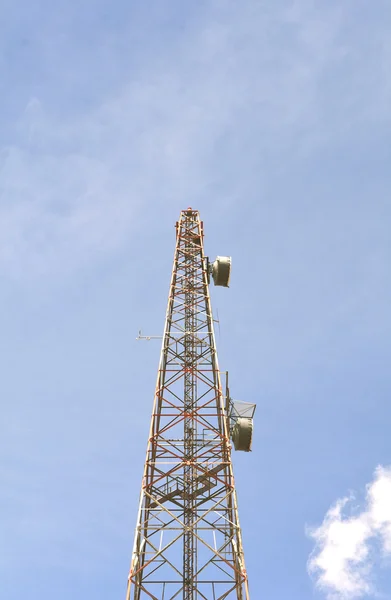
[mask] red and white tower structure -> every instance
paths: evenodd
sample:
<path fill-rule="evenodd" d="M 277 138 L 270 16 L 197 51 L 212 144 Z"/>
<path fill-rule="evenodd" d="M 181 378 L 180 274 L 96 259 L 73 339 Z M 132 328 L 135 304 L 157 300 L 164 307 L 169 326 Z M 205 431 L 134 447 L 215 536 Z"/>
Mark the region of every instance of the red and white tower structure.
<path fill-rule="evenodd" d="M 230 274 L 231 258 L 219 256 L 211 266 L 204 252 L 204 232 L 198 211 L 190 208 L 181 212 L 176 228 L 176 244 L 158 374 L 150 428 L 133 551 L 127 589 L 126 600 L 250 600 L 231 457 L 231 438 L 236 449 L 249 451 L 251 445 L 253 410 L 238 411 L 223 388 L 216 347 L 209 287 L 211 275 L 215 284 L 228 287 Z"/>

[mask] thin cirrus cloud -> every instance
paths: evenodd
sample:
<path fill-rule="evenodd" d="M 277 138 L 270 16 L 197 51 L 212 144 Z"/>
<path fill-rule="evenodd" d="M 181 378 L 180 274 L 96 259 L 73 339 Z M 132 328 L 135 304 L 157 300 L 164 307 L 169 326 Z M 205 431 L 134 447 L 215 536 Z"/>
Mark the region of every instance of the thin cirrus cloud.
<path fill-rule="evenodd" d="M 315 547 L 308 561 L 308 571 L 315 579 L 318 588 L 325 592 L 329 600 L 353 600 L 376 594 L 375 580 L 376 563 L 383 557 L 391 554 L 391 468 L 379 466 L 376 470 L 372 482 L 367 485 L 366 503 L 362 511 L 351 510 L 351 516 L 346 514 L 349 507 L 353 508 L 354 496 L 339 499 L 328 511 L 323 522 L 319 527 L 309 530 L 309 536 L 315 541 Z"/>
<path fill-rule="evenodd" d="M 130 71 L 126 52 L 112 55 L 108 63 L 86 65 L 75 57 L 87 55 L 81 41 L 79 49 L 70 31 L 65 35 L 46 29 L 43 36 L 52 36 L 43 46 L 56 48 L 55 37 L 60 37 L 65 48 L 60 66 L 52 64 L 50 73 L 56 72 L 55 87 L 69 87 L 65 74 L 72 72 L 73 80 L 93 82 L 115 63 L 120 77 L 116 85 L 103 91 L 98 87 L 93 106 L 72 105 L 55 107 L 38 95 L 26 98 L 24 112 L 14 126 L 15 134 L 3 148 L 0 176 L 0 269 L 20 278 L 55 271 L 68 271 L 120 248 L 136 223 L 140 208 L 158 202 L 177 206 L 185 197 L 190 204 L 211 195 L 204 191 L 213 186 L 213 203 L 226 202 L 227 190 L 256 188 L 289 157 L 302 155 L 334 142 L 351 130 L 388 119 L 389 70 L 383 67 L 387 56 L 385 28 L 376 22 L 376 35 L 376 63 L 372 61 L 374 48 L 367 42 L 359 46 L 360 24 L 352 25 L 349 10 L 333 4 L 316 9 L 307 2 L 277 4 L 272 10 L 248 1 L 242 4 L 210 2 L 193 25 L 170 32 L 167 40 L 161 32 L 152 32 L 161 53 L 141 52 L 136 66 Z M 126 43 L 130 31 L 120 31 L 114 48 Z M 41 79 L 37 72 L 36 79 L 44 90 L 50 88 L 50 79 Z M 105 44 L 105 28 L 96 32 L 100 47 Z M 224 186 L 223 199 L 215 192 Z"/>

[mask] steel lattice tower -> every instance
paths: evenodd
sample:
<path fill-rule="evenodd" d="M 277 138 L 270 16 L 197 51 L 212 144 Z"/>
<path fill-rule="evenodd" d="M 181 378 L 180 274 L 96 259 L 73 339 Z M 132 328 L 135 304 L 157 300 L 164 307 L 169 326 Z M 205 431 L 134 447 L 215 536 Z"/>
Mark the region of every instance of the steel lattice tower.
<path fill-rule="evenodd" d="M 126 600 L 223 600 L 228 599 L 249 600 L 249 595 L 231 458 L 230 423 L 228 412 L 228 395 L 223 393 L 215 340 L 209 286 L 210 266 L 204 254 L 203 227 L 198 211 L 190 209 L 181 212 L 176 228 L 176 245 L 158 375 L 151 422 L 131 566 L 128 581 Z"/>

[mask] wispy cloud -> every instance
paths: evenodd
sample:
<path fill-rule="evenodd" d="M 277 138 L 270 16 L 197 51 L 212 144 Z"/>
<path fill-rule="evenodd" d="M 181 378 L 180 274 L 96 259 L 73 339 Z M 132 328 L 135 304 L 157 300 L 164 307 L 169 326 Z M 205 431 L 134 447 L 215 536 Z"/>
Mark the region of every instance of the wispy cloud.
<path fill-rule="evenodd" d="M 385 98 L 389 91 L 389 70 L 374 71 L 369 50 L 365 60 L 359 52 L 355 38 L 344 35 L 350 16 L 338 6 L 317 8 L 306 2 L 281 3 L 272 10 L 249 1 L 244 4 L 209 2 L 197 18 L 198 24 L 165 40 L 160 55 L 145 51 L 131 73 L 126 55 L 115 53 L 130 33 L 122 31 L 96 37 L 101 56 L 103 45 L 112 59 L 90 64 L 91 73 L 79 56 L 86 57 L 61 30 L 62 63 L 57 65 L 45 54 L 55 84 L 63 72 L 67 88 L 75 81 L 97 81 L 115 64 L 123 78 L 110 91 L 97 89 L 94 105 L 65 107 L 41 98 L 39 94 L 26 98 L 24 111 L 15 125 L 9 142 L 3 145 L 0 179 L 0 268 L 15 277 L 24 277 L 47 272 L 72 270 L 123 245 L 135 224 L 140 207 L 172 203 L 176 209 L 184 203 L 227 202 L 227 191 L 245 190 L 251 181 L 257 188 L 271 170 L 280 169 L 286 157 L 303 156 L 336 138 L 363 119 L 386 119 Z M 52 33 L 47 26 L 45 46 L 55 55 L 58 22 L 54 22 Z M 361 85 L 369 72 L 374 85 Z"/>
<path fill-rule="evenodd" d="M 391 554 L 391 468 L 377 467 L 373 480 L 367 487 L 366 503 L 361 511 L 355 510 L 355 497 L 351 496 L 340 499 L 329 509 L 321 526 L 309 531 L 309 535 L 314 539 L 316 545 L 308 563 L 309 573 L 314 576 L 318 587 L 324 591 L 329 599 L 340 599 L 347 600 L 359 598 L 375 593 L 373 578 L 376 561 L 380 559 L 379 551 L 384 555 Z M 350 515 L 346 514 L 350 507 Z"/>

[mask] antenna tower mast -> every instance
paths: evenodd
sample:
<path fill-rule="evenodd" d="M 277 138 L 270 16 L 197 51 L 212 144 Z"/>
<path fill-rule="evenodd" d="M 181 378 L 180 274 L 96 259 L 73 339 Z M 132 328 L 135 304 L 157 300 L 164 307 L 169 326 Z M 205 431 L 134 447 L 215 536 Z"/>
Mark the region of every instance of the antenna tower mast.
<path fill-rule="evenodd" d="M 210 273 L 216 285 L 228 286 L 230 271 L 230 258 L 218 257 L 212 267 L 204 253 L 204 234 L 198 211 L 190 208 L 181 212 L 176 228 L 176 244 L 166 317 L 141 493 L 135 538 L 127 589 L 126 600 L 249 600 L 249 596 L 231 457 L 232 424 L 236 425 L 237 442 L 245 446 L 236 448 L 249 450 L 248 436 L 252 434 L 252 419 L 232 422 L 232 410 L 228 392 L 223 393 L 215 340 L 209 287 Z"/>

